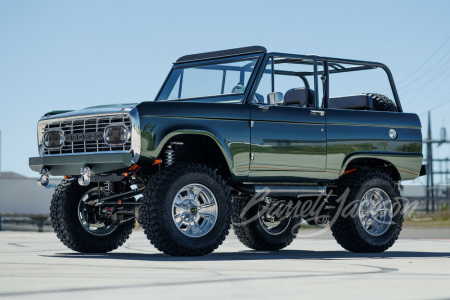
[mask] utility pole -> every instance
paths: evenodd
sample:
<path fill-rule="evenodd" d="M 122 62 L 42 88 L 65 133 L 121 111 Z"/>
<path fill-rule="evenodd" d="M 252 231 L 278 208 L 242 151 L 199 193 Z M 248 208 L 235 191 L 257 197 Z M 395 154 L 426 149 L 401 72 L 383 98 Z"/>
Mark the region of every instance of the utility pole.
<path fill-rule="evenodd" d="M 2 172 L 1 169 L 2 171 L 1 166 L 1 145 L 2 137 L 1 133 L 2 133 L 0 129 L 0 174 Z"/>
<path fill-rule="evenodd" d="M 431 196 L 432 209 L 434 212 L 434 183 L 433 176 L 434 178 L 433 170 L 433 166 L 432 145 L 431 122 L 430 111 L 428 111 L 428 126 L 427 147 L 427 175 L 426 206 L 426 210 L 427 214 L 429 212 L 430 204 L 430 198 Z"/>
<path fill-rule="evenodd" d="M 445 185 L 449 184 L 448 183 L 448 157 L 447 160 L 445 162 L 445 173 L 446 171 L 445 178 Z"/>
<path fill-rule="evenodd" d="M 427 155 L 426 159 L 427 163 L 426 168 L 427 172 L 426 177 L 427 175 L 426 204 L 426 212 L 430 212 L 430 205 L 431 207 L 431 211 L 435 212 L 435 202 L 436 192 L 434 182 L 434 175 L 445 175 L 446 185 L 449 172 L 447 165 L 449 158 L 441 159 L 433 159 L 433 149 L 432 145 L 437 143 L 438 147 L 444 144 L 450 144 L 450 140 L 447 140 L 445 127 L 441 129 L 441 135 L 440 139 L 434 140 L 432 139 L 431 122 L 431 115 L 429 110 L 428 112 L 428 130 L 427 139 L 423 141 L 426 145 L 427 151 Z M 441 164 L 440 171 L 434 172 L 433 167 L 433 162 L 446 162 L 446 170 L 443 169 Z"/>

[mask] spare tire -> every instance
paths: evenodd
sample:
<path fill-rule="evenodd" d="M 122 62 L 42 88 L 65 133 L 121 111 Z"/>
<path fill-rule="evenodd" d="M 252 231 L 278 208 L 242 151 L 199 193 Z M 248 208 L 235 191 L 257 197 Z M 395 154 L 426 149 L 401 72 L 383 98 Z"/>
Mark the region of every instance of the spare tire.
<path fill-rule="evenodd" d="M 393 101 L 387 97 L 383 95 L 374 93 L 367 93 L 365 94 L 373 99 L 373 104 L 374 110 L 379 111 L 385 111 L 398 112 L 398 108 L 397 107 Z"/>

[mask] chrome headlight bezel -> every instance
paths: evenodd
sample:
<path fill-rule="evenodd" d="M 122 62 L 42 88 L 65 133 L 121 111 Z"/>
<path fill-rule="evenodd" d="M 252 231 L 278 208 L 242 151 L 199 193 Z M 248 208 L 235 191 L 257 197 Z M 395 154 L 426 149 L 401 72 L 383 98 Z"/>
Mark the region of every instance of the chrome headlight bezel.
<path fill-rule="evenodd" d="M 61 149 L 63 146 L 65 141 L 64 132 L 60 129 L 56 129 L 56 128 L 54 129 L 48 129 L 44 131 L 42 138 L 42 143 L 44 148 L 49 149 Z M 52 133 L 59 133 L 59 137 L 60 143 L 59 145 L 54 147 L 50 147 L 47 143 L 47 138 L 50 134 L 54 134 Z"/>
<path fill-rule="evenodd" d="M 131 132 L 127 126 L 125 124 L 121 123 L 115 123 L 108 125 L 105 129 L 103 133 L 105 143 L 109 145 L 110 146 L 121 146 L 125 144 L 126 142 L 130 140 L 131 136 Z M 121 141 L 118 143 L 113 143 L 109 141 L 108 140 L 109 133 L 108 132 L 113 128 L 120 128 L 125 131 L 124 132 L 125 140 Z"/>

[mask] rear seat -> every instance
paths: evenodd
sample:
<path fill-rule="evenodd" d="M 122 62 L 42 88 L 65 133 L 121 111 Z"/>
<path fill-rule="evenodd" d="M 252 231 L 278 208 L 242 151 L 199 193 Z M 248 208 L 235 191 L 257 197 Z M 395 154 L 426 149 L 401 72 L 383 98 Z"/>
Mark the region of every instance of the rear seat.
<path fill-rule="evenodd" d="M 369 110 L 373 109 L 373 99 L 366 95 L 364 95 L 360 94 L 362 95 L 357 95 L 338 97 L 329 98 L 328 105 L 329 108 L 344 109 L 350 109 Z"/>

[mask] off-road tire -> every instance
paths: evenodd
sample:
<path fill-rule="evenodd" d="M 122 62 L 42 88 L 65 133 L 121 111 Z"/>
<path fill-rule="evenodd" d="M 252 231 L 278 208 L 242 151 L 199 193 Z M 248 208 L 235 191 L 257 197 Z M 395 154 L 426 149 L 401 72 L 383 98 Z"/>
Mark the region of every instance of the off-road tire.
<path fill-rule="evenodd" d="M 397 239 L 402 228 L 403 218 L 403 205 L 402 201 L 399 197 L 399 192 L 392 178 L 382 171 L 374 170 L 358 170 L 345 175 L 338 182 L 338 197 L 330 199 L 332 208 L 330 218 L 331 230 L 337 242 L 346 250 L 357 253 L 377 253 L 385 251 L 392 246 Z M 392 202 L 393 212 L 392 222 L 386 232 L 379 236 L 373 236 L 366 232 L 362 226 L 357 213 L 358 206 L 362 197 L 368 190 L 374 188 L 379 188 L 386 192 Z M 347 188 L 349 192 L 347 197 L 344 198 Z"/>
<path fill-rule="evenodd" d="M 364 95 L 366 95 L 372 98 L 374 110 L 379 111 L 383 111 L 398 112 L 398 108 L 397 107 L 392 100 L 385 96 L 381 94 L 372 93 L 368 93 Z"/>
<path fill-rule="evenodd" d="M 64 179 L 58 186 L 51 200 L 50 213 L 51 223 L 57 236 L 65 246 L 75 251 L 83 253 L 105 253 L 116 249 L 126 241 L 132 232 L 135 223 L 131 220 L 119 225 L 114 231 L 107 235 L 103 236 L 98 236 L 91 234 L 82 227 L 78 215 L 78 207 L 80 200 L 85 193 L 97 185 L 93 184 L 84 187 L 79 185 L 76 179 Z"/>
<path fill-rule="evenodd" d="M 290 222 L 286 229 L 281 233 L 277 235 L 273 235 L 265 231 L 258 219 L 253 220 L 258 213 L 258 205 L 252 206 L 242 217 L 241 215 L 248 202 L 248 198 L 235 197 L 233 200 L 232 219 L 234 232 L 240 242 L 249 248 L 262 251 L 270 251 L 279 250 L 284 248 L 291 244 L 296 237 L 300 226 L 301 218 L 291 218 Z"/>
<path fill-rule="evenodd" d="M 146 187 L 143 194 L 143 202 L 140 208 L 140 218 L 141 224 L 147 237 L 153 246 L 167 255 L 178 256 L 198 256 L 205 255 L 212 252 L 222 244 L 228 234 L 231 224 L 231 201 L 230 192 L 226 183 L 218 172 L 206 166 L 193 163 L 188 164 L 178 164 L 164 168 L 152 177 Z M 173 200 L 180 189 L 191 183 L 198 183 L 203 185 L 210 189 L 216 199 L 218 208 L 218 215 L 213 228 L 203 236 L 199 237 L 190 237 L 183 234 L 176 226 L 172 218 L 172 206 Z"/>

